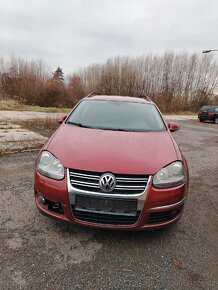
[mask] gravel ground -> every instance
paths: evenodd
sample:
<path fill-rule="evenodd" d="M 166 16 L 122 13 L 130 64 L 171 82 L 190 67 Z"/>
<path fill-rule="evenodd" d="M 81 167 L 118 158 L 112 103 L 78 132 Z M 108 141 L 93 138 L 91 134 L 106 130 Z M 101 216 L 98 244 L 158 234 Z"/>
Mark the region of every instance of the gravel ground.
<path fill-rule="evenodd" d="M 33 196 L 33 172 L 35 153 L 26 153 L 1 156 L 0 179 L 0 190 L 1 194 L 0 215 L 0 289 L 90 289 L 205 289 L 218 289 L 218 167 L 218 126 L 211 124 L 201 124 L 195 121 L 180 121 L 181 131 L 173 133 L 189 163 L 190 171 L 190 185 L 189 194 L 183 216 L 178 224 L 167 229 L 159 231 L 140 231 L 136 232 L 122 231 L 111 231 L 73 226 L 42 216 L 35 207 Z"/>
<path fill-rule="evenodd" d="M 0 111 L 0 121 L 5 121 L 24 120 L 40 119 L 49 118 L 54 118 L 58 119 L 62 114 L 63 113 L 57 113 L 43 112 L 25 111 Z"/>

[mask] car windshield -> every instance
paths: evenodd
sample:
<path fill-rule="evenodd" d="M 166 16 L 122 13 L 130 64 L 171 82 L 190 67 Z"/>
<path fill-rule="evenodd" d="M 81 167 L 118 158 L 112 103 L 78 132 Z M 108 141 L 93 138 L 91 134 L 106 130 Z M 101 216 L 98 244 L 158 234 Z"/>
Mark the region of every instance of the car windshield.
<path fill-rule="evenodd" d="M 130 131 L 146 132 L 149 131 L 162 131 L 166 130 L 165 124 L 162 120 L 158 111 L 154 104 L 148 104 L 128 102 L 114 101 L 90 100 L 85 100 L 80 103 L 72 113 L 68 119 L 66 123 L 82 127 L 102 129 L 107 130 Z"/>

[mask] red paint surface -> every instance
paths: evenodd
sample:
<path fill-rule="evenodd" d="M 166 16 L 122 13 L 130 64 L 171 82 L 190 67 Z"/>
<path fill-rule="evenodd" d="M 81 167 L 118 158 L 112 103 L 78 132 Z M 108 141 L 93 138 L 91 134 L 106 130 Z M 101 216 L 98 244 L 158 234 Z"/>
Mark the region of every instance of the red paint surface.
<path fill-rule="evenodd" d="M 178 159 L 169 131 L 159 132 L 122 132 L 84 128 L 77 127 L 72 125 L 63 124 L 58 132 L 50 143 L 47 149 L 57 157 L 65 167 L 84 170 L 102 172 L 109 171 L 114 173 L 133 174 L 154 174 L 164 166 Z"/>
<path fill-rule="evenodd" d="M 157 228 L 162 227 L 174 222 L 180 218 L 181 214 L 175 219 L 165 223 L 153 224 L 146 224 L 149 212 L 152 212 L 152 208 L 170 205 L 164 208 L 165 211 L 173 209 L 169 206 L 179 202 L 185 198 L 187 194 L 188 182 L 188 168 L 186 162 L 169 130 L 162 132 L 123 132 L 84 128 L 78 127 L 63 123 L 57 131 L 45 145 L 41 150 L 48 150 L 61 161 L 65 168 L 70 168 L 90 171 L 119 173 L 124 174 L 143 174 L 154 175 L 163 167 L 177 160 L 182 161 L 185 166 L 187 177 L 187 182 L 180 186 L 174 188 L 162 189 L 156 189 L 151 185 L 149 189 L 145 203 L 144 208 L 136 225 L 130 226 L 111 226 L 95 224 L 90 224 L 94 226 L 106 228 L 127 229 L 136 229 Z M 65 220 L 75 224 L 91 225 L 85 222 L 75 220 L 72 215 L 68 196 L 66 176 L 63 180 L 57 181 L 43 176 L 36 171 L 35 176 L 35 198 L 37 206 L 43 214 Z M 45 198 L 54 202 L 59 202 L 63 205 L 64 211 L 64 215 L 60 215 L 53 212 L 49 211 L 47 207 L 41 204 L 37 198 L 40 192 Z M 91 99 L 102 99 L 124 101 L 147 102 L 142 99 L 124 97 L 115 97 L 96 96 Z M 182 208 L 183 204 L 177 207 Z"/>

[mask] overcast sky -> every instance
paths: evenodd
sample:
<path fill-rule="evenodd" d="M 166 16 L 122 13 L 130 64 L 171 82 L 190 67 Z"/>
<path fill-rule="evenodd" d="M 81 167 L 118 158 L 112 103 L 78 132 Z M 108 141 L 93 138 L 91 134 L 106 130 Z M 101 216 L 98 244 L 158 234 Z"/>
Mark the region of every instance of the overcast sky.
<path fill-rule="evenodd" d="M 0 0 L 0 56 L 8 57 L 13 54 L 29 60 L 34 59 L 43 59 L 53 70 L 58 66 L 62 67 L 65 73 L 69 73 L 92 63 L 105 61 L 109 57 L 126 55 L 135 56 L 150 53 L 161 53 L 167 50 L 178 52 L 184 51 L 201 53 L 202 49 L 213 48 L 218 49 L 218 0 L 39 0 L 35 1 L 25 0 Z"/>

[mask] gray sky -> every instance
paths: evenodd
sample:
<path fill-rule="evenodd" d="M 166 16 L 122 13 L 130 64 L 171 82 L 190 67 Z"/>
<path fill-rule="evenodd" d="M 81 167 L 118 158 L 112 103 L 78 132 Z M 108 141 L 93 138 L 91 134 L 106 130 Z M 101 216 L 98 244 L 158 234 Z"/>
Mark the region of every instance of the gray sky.
<path fill-rule="evenodd" d="M 135 56 L 150 53 L 161 53 L 167 50 L 178 52 L 196 52 L 200 54 L 203 49 L 212 48 L 218 49 L 218 0 L 212 0 L 60 0 L 39 0 L 35 1 L 25 0 L 0 0 L 0 56 L 9 57 L 13 54 L 29 60 L 36 59 L 43 59 L 53 70 L 58 66 L 62 67 L 65 73 L 69 73 L 92 63 L 104 61 L 109 57 L 126 55 Z"/>

